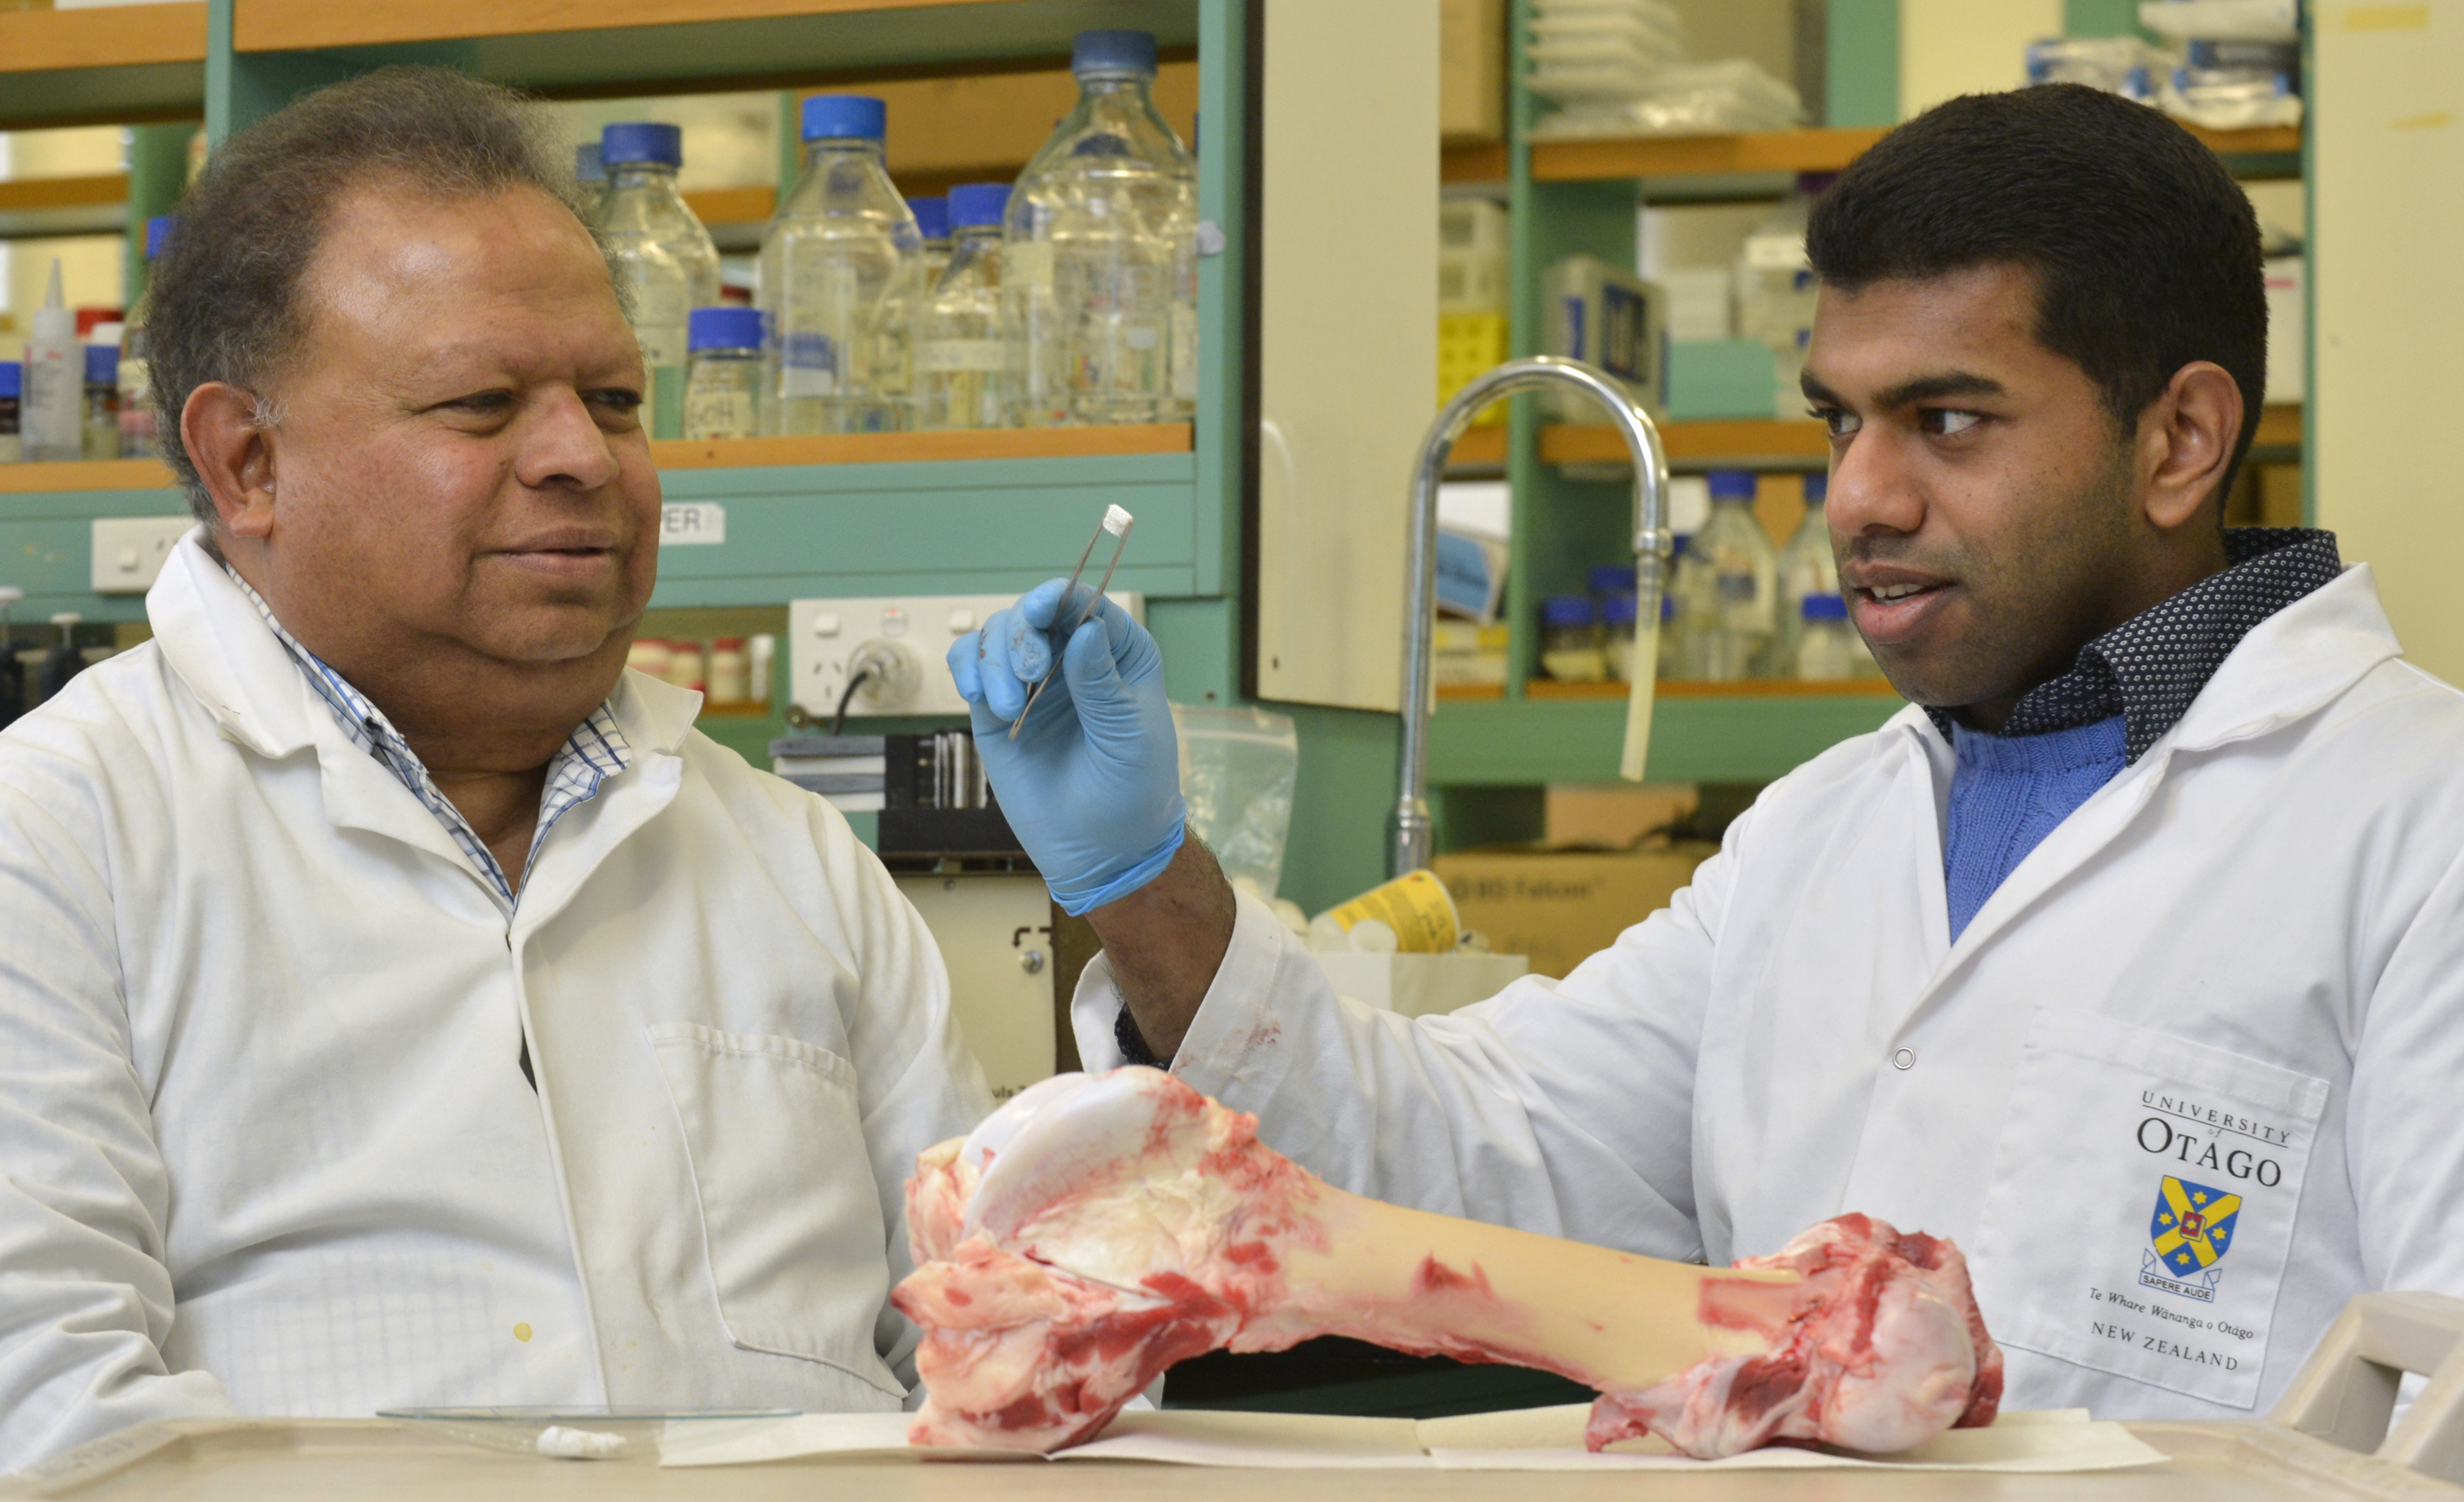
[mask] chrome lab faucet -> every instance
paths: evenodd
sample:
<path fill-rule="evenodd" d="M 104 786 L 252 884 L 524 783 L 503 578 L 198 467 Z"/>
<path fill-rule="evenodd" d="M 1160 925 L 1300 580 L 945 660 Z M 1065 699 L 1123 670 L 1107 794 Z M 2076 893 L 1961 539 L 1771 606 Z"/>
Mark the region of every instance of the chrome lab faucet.
<path fill-rule="evenodd" d="M 1669 552 L 1668 470 L 1662 443 L 1651 419 L 1616 380 L 1593 364 L 1551 357 L 1533 357 L 1505 362 L 1470 381 L 1442 408 L 1426 434 L 1412 482 L 1400 707 L 1402 730 L 1398 788 L 1390 850 L 1390 878 L 1429 865 L 1433 828 L 1426 798 L 1428 729 L 1433 705 L 1432 678 L 1439 486 L 1451 449 L 1478 413 L 1500 397 L 1557 383 L 1587 393 L 1605 408 L 1626 441 L 1635 469 L 1634 547 L 1636 556 L 1638 621 L 1656 625 Z M 1637 660 L 1631 671 L 1649 674 L 1655 664 Z"/>

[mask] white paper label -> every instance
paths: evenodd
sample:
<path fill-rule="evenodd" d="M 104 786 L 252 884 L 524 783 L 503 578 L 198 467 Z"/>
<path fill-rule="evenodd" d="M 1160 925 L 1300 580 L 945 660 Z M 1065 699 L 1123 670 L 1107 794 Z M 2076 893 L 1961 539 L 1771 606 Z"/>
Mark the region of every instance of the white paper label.
<path fill-rule="evenodd" d="M 2040 1007 L 2031 1029 L 1972 1253 L 1979 1301 L 1998 1340 L 2150 1385 L 2244 1408 L 2255 1405 L 2308 1158 L 2329 1090 L 2326 1080 L 2113 1018 Z"/>
<path fill-rule="evenodd" d="M 662 540 L 663 546 L 717 545 L 726 542 L 726 514 L 723 505 L 704 502 L 663 505 Z"/>

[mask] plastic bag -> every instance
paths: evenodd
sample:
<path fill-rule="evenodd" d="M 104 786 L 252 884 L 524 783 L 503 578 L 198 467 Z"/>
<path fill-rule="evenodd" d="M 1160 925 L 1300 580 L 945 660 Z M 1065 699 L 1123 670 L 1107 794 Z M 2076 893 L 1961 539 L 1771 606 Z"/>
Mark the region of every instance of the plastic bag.
<path fill-rule="evenodd" d="M 1180 755 L 1181 781 L 1189 828 L 1211 849 L 1227 878 L 1238 883 L 1245 878 L 1265 899 L 1276 896 L 1287 841 L 1297 773 L 1297 734 L 1291 718 L 1250 707 L 1198 707 L 1172 705 Z"/>
<path fill-rule="evenodd" d="M 1803 120 L 1802 102 L 1794 90 L 1747 59 L 1735 58 L 1676 66 L 1659 71 L 1639 98 L 1622 99 L 1580 98 L 1539 121 L 1532 133 L 1536 140 L 1610 136 L 1676 136 L 1788 129 Z M 1547 93 L 1537 70 L 1530 82 L 1534 92 Z"/>

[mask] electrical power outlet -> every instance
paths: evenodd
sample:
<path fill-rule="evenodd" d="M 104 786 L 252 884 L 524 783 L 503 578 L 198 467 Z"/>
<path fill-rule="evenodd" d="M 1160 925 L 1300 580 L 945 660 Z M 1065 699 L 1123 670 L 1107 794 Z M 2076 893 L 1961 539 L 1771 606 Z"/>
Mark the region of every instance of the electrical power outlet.
<path fill-rule="evenodd" d="M 958 637 L 980 626 L 992 614 L 1016 602 L 1015 595 L 803 599 L 789 602 L 790 701 L 819 720 L 833 719 L 846 696 L 847 717 L 967 713 L 944 662 L 949 647 Z M 1136 620 L 1143 620 L 1143 597 L 1134 593 L 1111 595 Z M 869 673 L 849 697 L 846 689 L 857 672 Z"/>
<path fill-rule="evenodd" d="M 91 587 L 97 595 L 143 594 L 152 586 L 170 552 L 197 524 L 188 516 L 96 517 L 91 523 Z"/>

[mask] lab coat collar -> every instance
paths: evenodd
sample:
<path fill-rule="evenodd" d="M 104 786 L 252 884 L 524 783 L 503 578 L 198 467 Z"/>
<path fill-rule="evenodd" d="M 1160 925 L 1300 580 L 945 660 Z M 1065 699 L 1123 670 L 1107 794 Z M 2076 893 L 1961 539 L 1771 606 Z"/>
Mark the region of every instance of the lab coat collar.
<path fill-rule="evenodd" d="M 204 547 L 205 529 L 201 524 L 174 546 L 144 600 L 158 649 L 227 737 L 266 757 L 277 760 L 316 745 L 319 720 L 331 725 L 331 711 L 315 694 L 272 631 L 225 569 Z"/>
<path fill-rule="evenodd" d="M 2252 629 L 2227 657 L 2178 723 L 2156 746 L 2179 751 L 2207 750 L 2261 733 L 2317 711 L 2381 664 L 2403 654 L 2377 592 L 2369 564 L 2348 564 L 2336 579 L 2288 605 Z M 1910 704 L 1885 723 L 1884 731 L 1916 739 L 1938 777 L 1947 778 L 1954 763 L 1950 745 L 1922 707 Z"/>
<path fill-rule="evenodd" d="M 332 716 L 226 570 L 203 546 L 205 529 L 201 525 L 175 546 L 146 598 L 147 613 L 162 653 L 228 735 L 265 756 L 278 758 L 314 746 Z M 692 729 L 703 696 L 627 670 L 608 705 L 627 741 L 638 752 L 674 753 Z"/>
<path fill-rule="evenodd" d="M 2246 740 L 2316 713 L 2383 663 L 2402 654 L 2366 564 L 2360 564 L 2263 621 L 2237 644 L 2179 721 L 2137 761 L 2090 797 L 2022 860 L 1982 906 L 1955 942 L 1947 941 L 1947 919 L 1935 920 L 1929 943 L 1942 943 L 1940 963 L 1900 1020 L 1902 1029 L 1918 1017 L 1952 976 L 2035 902 L 2117 838 L 2151 800 L 2176 757 Z M 1948 745 L 1925 711 L 1911 705 L 1885 727 L 1915 739 L 1908 751 L 1929 765 L 1936 802 L 1927 890 L 1942 886 L 1940 818 L 1954 763 Z"/>

